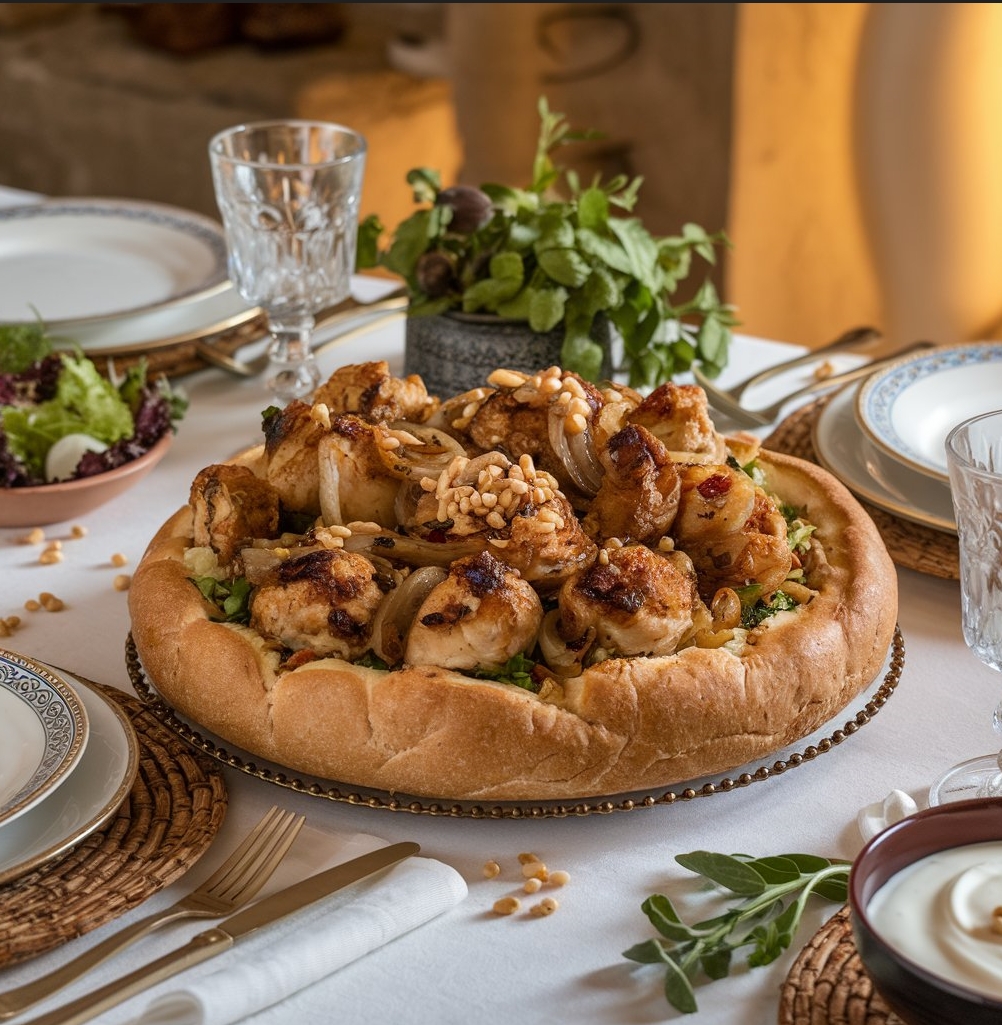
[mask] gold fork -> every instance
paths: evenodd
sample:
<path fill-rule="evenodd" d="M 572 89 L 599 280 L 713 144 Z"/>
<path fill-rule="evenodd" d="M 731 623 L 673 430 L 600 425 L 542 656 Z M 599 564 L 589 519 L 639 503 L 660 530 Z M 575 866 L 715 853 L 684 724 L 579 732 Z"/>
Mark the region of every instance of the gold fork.
<path fill-rule="evenodd" d="M 164 925 L 185 918 L 218 918 L 238 909 L 251 900 L 267 882 L 290 848 L 306 819 L 273 807 L 218 870 L 191 893 L 164 910 L 153 913 L 116 933 L 61 967 L 34 981 L 0 994 L 0 1021 L 19 1014 L 65 986 L 122 949 Z"/>

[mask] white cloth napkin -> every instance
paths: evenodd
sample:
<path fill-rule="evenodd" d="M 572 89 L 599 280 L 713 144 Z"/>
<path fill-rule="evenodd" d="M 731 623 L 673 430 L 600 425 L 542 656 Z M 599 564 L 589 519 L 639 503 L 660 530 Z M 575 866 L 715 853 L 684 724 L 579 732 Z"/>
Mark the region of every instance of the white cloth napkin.
<path fill-rule="evenodd" d="M 360 883 L 242 941 L 225 954 L 207 964 L 220 967 L 197 979 L 182 978 L 188 984 L 157 997 L 138 1018 L 140 1025 L 229 1025 L 275 1004 L 458 904 L 467 894 L 466 882 L 453 868 L 434 860 L 415 856 L 372 879 Z"/>

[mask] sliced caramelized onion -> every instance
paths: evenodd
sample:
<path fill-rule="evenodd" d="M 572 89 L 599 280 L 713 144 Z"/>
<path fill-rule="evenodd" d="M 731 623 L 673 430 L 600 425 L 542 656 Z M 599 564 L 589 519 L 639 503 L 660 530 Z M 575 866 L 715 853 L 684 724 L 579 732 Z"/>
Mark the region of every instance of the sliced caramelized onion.
<path fill-rule="evenodd" d="M 465 451 L 460 443 L 444 430 L 407 421 L 393 421 L 384 426 L 389 438 L 395 438 L 402 443 L 394 448 L 379 448 L 380 456 L 386 466 L 396 476 L 403 474 L 409 479 L 419 481 L 426 476 L 436 480 L 456 456 L 466 456 Z M 402 440 L 401 436 L 417 438 L 418 445 Z"/>
<path fill-rule="evenodd" d="M 538 636 L 538 644 L 547 666 L 559 677 L 567 678 L 579 675 L 582 668 L 582 661 L 594 638 L 595 633 L 594 628 L 590 628 L 583 641 L 576 649 L 571 649 L 560 636 L 558 629 L 560 614 L 559 609 L 553 609 L 544 616 Z"/>
<path fill-rule="evenodd" d="M 340 498 L 340 482 L 339 455 L 337 447 L 330 439 L 326 438 L 320 440 L 318 448 L 319 474 L 319 498 L 323 523 L 327 526 L 344 524 Z"/>
<path fill-rule="evenodd" d="M 413 522 L 418 503 L 424 492 L 417 481 L 406 480 L 401 483 L 394 502 L 394 515 L 397 523 L 405 526 Z"/>
<path fill-rule="evenodd" d="M 555 403 L 550 406 L 548 414 L 548 433 L 551 446 L 577 487 L 586 495 L 593 496 L 598 492 L 602 478 L 602 470 L 594 453 L 590 429 L 577 435 L 569 436 L 565 430 L 566 412 L 561 404 Z"/>
<path fill-rule="evenodd" d="M 383 530 L 372 534 L 354 534 L 343 542 L 345 550 L 371 555 L 375 554 L 413 566 L 446 567 L 457 559 L 478 554 L 486 549 L 487 541 L 482 536 L 454 542 L 436 542 L 399 535 L 392 531 Z"/>
<path fill-rule="evenodd" d="M 416 570 L 409 575 L 383 599 L 373 619 L 371 641 L 372 651 L 381 659 L 390 665 L 395 665 L 402 661 L 407 636 L 418 610 L 434 587 L 447 578 L 447 572 L 443 568 L 428 566 Z"/>
<path fill-rule="evenodd" d="M 283 557 L 274 549 L 250 547 L 242 549 L 240 554 L 244 569 L 244 574 L 249 582 L 254 585 L 258 585 L 264 582 L 268 575 L 283 561 Z"/>

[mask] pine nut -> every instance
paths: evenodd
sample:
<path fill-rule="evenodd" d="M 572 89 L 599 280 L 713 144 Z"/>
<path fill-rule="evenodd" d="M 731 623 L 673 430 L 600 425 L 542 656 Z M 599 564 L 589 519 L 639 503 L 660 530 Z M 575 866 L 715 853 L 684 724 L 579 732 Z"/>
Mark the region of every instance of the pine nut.
<path fill-rule="evenodd" d="M 537 861 L 524 864 L 522 867 L 522 874 L 524 878 L 535 878 L 545 882 L 548 878 L 548 871 L 545 864 Z"/>
<path fill-rule="evenodd" d="M 523 888 L 526 893 L 534 893 L 539 891 L 542 886 L 542 881 L 534 877 L 525 881 Z"/>
<path fill-rule="evenodd" d="M 128 590 L 131 584 L 131 576 L 127 574 L 119 574 L 114 578 L 113 585 L 116 591 L 121 591 Z"/>
<path fill-rule="evenodd" d="M 536 854 L 529 852 L 523 852 L 518 855 L 518 861 L 520 865 L 533 864 L 541 862 L 539 858 Z"/>
<path fill-rule="evenodd" d="M 551 914 L 559 908 L 559 904 L 553 897 L 547 897 L 534 906 L 530 910 L 531 914 L 538 917 L 545 917 Z"/>
<path fill-rule="evenodd" d="M 71 532 L 73 538 L 81 538 L 87 535 L 87 528 L 79 524 L 72 527 Z"/>
<path fill-rule="evenodd" d="M 505 897 L 496 901 L 493 906 L 494 913 L 498 915 L 511 915 L 520 909 L 521 903 L 516 897 Z"/>
<path fill-rule="evenodd" d="M 33 599 L 29 599 L 24 604 L 25 610 L 31 612 L 39 611 L 41 608 L 41 604 L 37 601 Z"/>
<path fill-rule="evenodd" d="M 47 565 L 54 564 L 63 561 L 63 553 L 57 550 L 46 550 L 41 553 L 38 560 L 40 564 Z"/>
<path fill-rule="evenodd" d="M 550 873 L 548 882 L 552 885 L 561 887 L 567 884 L 570 879 L 569 873 L 563 870 L 558 870 Z"/>
<path fill-rule="evenodd" d="M 111 556 L 110 563 L 116 567 L 121 567 L 127 564 L 128 560 L 124 554 L 120 553 L 116 553 Z"/>
<path fill-rule="evenodd" d="M 501 870 L 499 864 L 495 861 L 492 860 L 485 863 L 483 867 L 483 876 L 488 879 L 497 877 L 500 873 Z"/>

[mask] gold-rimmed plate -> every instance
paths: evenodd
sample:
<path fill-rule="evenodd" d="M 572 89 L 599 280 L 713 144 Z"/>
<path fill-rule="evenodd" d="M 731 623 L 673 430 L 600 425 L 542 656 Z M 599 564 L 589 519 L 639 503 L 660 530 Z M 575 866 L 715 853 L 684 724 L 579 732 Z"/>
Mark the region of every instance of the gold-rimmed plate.
<path fill-rule="evenodd" d="M 116 812 L 128 795 L 139 768 L 139 746 L 135 731 L 124 710 L 97 688 L 68 675 L 86 711 L 90 725 L 88 743 L 78 764 L 62 785 L 43 802 L 0 828 L 0 885 L 15 879 L 69 851 L 106 823 Z"/>
<path fill-rule="evenodd" d="M 860 387 L 858 383 L 845 386 L 831 397 L 812 424 L 811 441 L 819 463 L 840 480 L 859 498 L 899 518 L 954 535 L 957 531 L 949 486 L 920 474 L 888 456 L 869 441 L 860 428 L 855 417 L 856 395 Z"/>
<path fill-rule="evenodd" d="M 0 827 L 10 823 L 43 801 L 65 782 L 84 754 L 88 738 L 88 715 L 76 692 L 61 678 L 27 657 L 14 652 L 0 650 Z"/>

